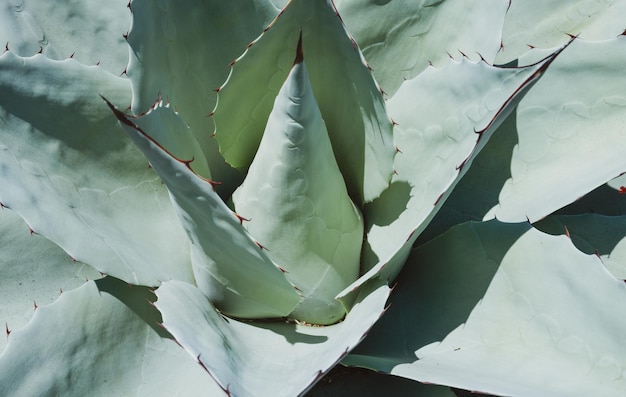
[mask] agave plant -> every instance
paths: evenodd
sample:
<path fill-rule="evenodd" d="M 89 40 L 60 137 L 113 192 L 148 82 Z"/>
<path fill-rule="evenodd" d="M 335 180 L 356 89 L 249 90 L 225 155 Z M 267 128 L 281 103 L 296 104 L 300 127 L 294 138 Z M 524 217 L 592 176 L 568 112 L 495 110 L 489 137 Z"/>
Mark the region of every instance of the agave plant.
<path fill-rule="evenodd" d="M 500 395 L 621 395 L 625 391 L 626 259 L 622 254 L 626 229 L 623 211 L 626 130 L 625 27 L 618 16 L 626 12 L 626 2 L 463 1 L 375 2 L 360 0 L 112 1 L 104 11 L 97 1 L 50 2 L 7 2 L 0 13 L 0 39 L 7 44 L 0 58 L 0 246 L 0 285 L 7 338 L 0 360 L 0 395 L 200 395 L 268 396 L 355 392 L 349 378 L 315 384 L 339 362 L 397 376 L 359 383 L 372 395 L 389 386 L 419 395 L 452 396 L 454 388 Z"/>

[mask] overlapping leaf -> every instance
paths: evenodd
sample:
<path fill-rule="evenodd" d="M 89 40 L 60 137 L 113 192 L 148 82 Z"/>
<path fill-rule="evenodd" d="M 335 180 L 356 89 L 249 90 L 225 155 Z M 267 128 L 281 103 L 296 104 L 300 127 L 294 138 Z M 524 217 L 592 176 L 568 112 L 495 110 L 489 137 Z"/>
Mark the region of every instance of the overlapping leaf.
<path fill-rule="evenodd" d="M 118 103 L 124 104 L 130 101 L 129 83 L 95 66 L 85 67 L 74 60 L 52 61 L 41 55 L 23 59 L 8 51 L 0 57 L 0 177 L 3 183 L 0 187 L 0 201 L 23 217 L 32 229 L 58 244 L 75 259 L 88 264 L 105 273 L 114 275 L 132 283 L 155 285 L 165 279 L 193 280 L 189 264 L 188 243 L 169 201 L 168 193 L 157 177 L 148 167 L 146 160 L 119 128 L 116 120 L 97 93 L 101 93 Z"/>
<path fill-rule="evenodd" d="M 502 189 L 498 204 L 486 216 L 508 221 L 535 221 L 568 204 L 626 171 L 626 161 L 621 148 L 626 142 L 626 79 L 621 71 L 625 61 L 626 37 L 622 36 L 610 40 L 598 42 L 575 40 L 557 59 L 542 79 L 518 107 L 517 128 L 519 139 L 511 160 L 511 177 Z M 602 76 L 612 76 L 609 82 Z"/>

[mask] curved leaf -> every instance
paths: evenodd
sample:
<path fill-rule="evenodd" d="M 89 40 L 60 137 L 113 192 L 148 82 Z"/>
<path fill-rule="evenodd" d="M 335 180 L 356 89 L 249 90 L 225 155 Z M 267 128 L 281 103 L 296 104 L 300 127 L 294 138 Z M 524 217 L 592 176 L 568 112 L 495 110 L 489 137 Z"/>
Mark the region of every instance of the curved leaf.
<path fill-rule="evenodd" d="M 387 93 L 393 96 L 404 80 L 413 78 L 432 64 L 438 67 L 446 64 L 451 56 L 458 60 L 465 55 L 476 62 L 482 57 L 492 63 L 499 48 L 502 24 L 508 4 L 508 0 L 494 0 L 475 2 L 469 2 L 461 0 L 402 0 L 384 1 L 362 0 L 334 0 L 350 32 L 354 37 L 372 68 L 376 79 Z"/>
<path fill-rule="evenodd" d="M 154 285 L 171 278 L 192 281 L 193 277 L 189 263 L 188 242 L 170 204 L 167 192 L 155 174 L 147 166 L 145 159 L 118 127 L 116 119 L 98 95 L 98 91 L 119 103 L 129 103 L 130 91 L 128 81 L 114 76 L 95 66 L 86 67 L 73 60 L 52 61 L 41 55 L 23 59 L 8 52 L 0 56 L 0 195 L 0 201 L 21 215 L 33 230 L 58 244 L 76 260 L 87 263 L 101 272 L 114 275 L 131 283 Z"/>
<path fill-rule="evenodd" d="M 73 262 L 67 254 L 52 242 L 38 235 L 29 233 L 29 229 L 20 217 L 12 211 L 3 208 L 0 212 L 0 285 L 0 326 L 3 325 L 12 332 L 25 325 L 35 312 L 34 308 L 50 303 L 57 299 L 61 290 L 69 290 L 83 284 L 88 279 L 95 279 L 101 277 L 98 272 L 86 265 Z M 7 339 L 0 337 L 0 352 L 4 349 Z"/>
<path fill-rule="evenodd" d="M 226 165 L 218 150 L 217 143 L 211 138 L 214 128 L 212 119 L 207 117 L 215 107 L 216 99 L 215 89 L 225 81 L 228 75 L 230 62 L 241 54 L 247 44 L 260 34 L 279 11 L 267 0 L 187 1 L 183 4 L 174 0 L 159 1 L 136 0 L 131 3 L 133 23 L 127 40 L 131 48 L 128 72 L 133 88 L 132 110 L 137 114 L 147 111 L 158 97 L 165 98 L 176 110 L 189 126 L 202 147 L 215 179 L 227 183 L 231 180 L 240 181 L 240 177 Z"/>
<path fill-rule="evenodd" d="M 60 60 L 72 57 L 86 65 L 100 65 L 111 73 L 118 74 L 123 72 L 128 62 L 128 51 L 124 36 L 128 31 L 130 24 L 130 13 L 127 7 L 128 0 L 108 0 L 106 6 L 102 6 L 102 2 L 98 0 L 60 0 L 53 2 L 42 0 L 9 0 L 0 3 L 0 45 L 21 56 L 32 56 L 39 52 L 51 59 Z"/>
<path fill-rule="evenodd" d="M 566 205 L 626 171 L 626 162 L 621 149 L 626 140 L 626 78 L 622 72 L 623 65 L 626 61 L 626 37 L 621 36 L 615 39 L 599 42 L 589 42 L 577 39 L 560 55 L 543 78 L 520 104 L 517 114 L 519 142 L 515 149 L 511 162 L 511 177 L 500 192 L 499 203 L 485 216 L 507 221 L 535 221 Z"/>
<path fill-rule="evenodd" d="M 312 92 L 305 63 L 300 58 L 292 69 L 276 99 L 258 150 L 243 183 L 233 194 L 233 202 L 239 215 L 248 219 L 244 224 L 245 229 L 268 250 L 268 256 L 285 271 L 286 278 L 299 289 L 304 298 L 290 317 L 313 324 L 331 324 L 343 319 L 347 308 L 334 297 L 359 276 L 360 256 L 363 234 L 363 220 L 359 211 L 348 196 L 344 180 L 336 162 L 326 128 Z"/>
<path fill-rule="evenodd" d="M 201 291 L 189 284 L 173 281 L 165 283 L 157 291 L 158 299 L 156 305 L 163 314 L 163 324 L 192 357 L 196 358 L 216 380 L 227 393 L 241 397 L 262 395 L 281 396 L 299 395 L 314 383 L 331 367 L 357 344 L 382 313 L 389 294 L 389 287 L 372 285 L 370 290 L 361 296 L 344 321 L 335 325 L 323 327 L 312 327 L 279 322 L 242 322 L 224 317 L 214 309 Z"/>
<path fill-rule="evenodd" d="M 176 159 L 130 119 L 109 103 L 110 107 L 130 137 L 145 155 L 170 191 L 171 197 L 183 226 L 191 242 L 191 255 L 196 284 L 224 313 L 237 317 L 252 318 L 279 317 L 287 316 L 301 300 L 296 290 L 287 280 L 282 272 L 243 228 L 241 218 L 231 211 L 213 189 L 211 181 L 202 178 L 193 172 L 190 165 L 191 159 Z"/>
<path fill-rule="evenodd" d="M 98 290 L 94 282 L 89 282 L 78 289 L 63 293 L 59 299 L 50 305 L 38 308 L 31 322 L 25 327 L 10 334 L 8 347 L 0 358 L 0 394 L 5 395 L 36 396 L 108 396 L 113 395 L 136 396 L 150 395 L 161 396 L 194 396 L 200 390 L 217 396 L 220 390 L 210 377 L 171 340 L 161 338 L 131 310 L 110 294 Z"/>
<path fill-rule="evenodd" d="M 562 395 L 583 396 L 598 393 L 605 395 L 620 395 L 626 386 L 622 374 L 626 364 L 626 349 L 622 341 L 626 323 L 626 285 L 609 274 L 595 255 L 586 255 L 577 250 L 565 236 L 553 237 L 530 228 L 528 224 L 506 224 L 493 221 L 485 223 L 461 225 L 417 249 L 397 287 L 405 292 L 391 306 L 397 315 L 381 319 L 379 330 L 385 329 L 368 347 L 380 344 L 369 359 L 366 344 L 351 363 L 359 363 L 423 382 L 442 384 L 497 395 Z M 441 291 L 428 286 L 440 286 L 448 282 L 449 287 Z M 415 308 L 414 302 L 424 302 Z M 428 343 L 439 339 L 443 342 Z M 376 328 L 370 336 L 376 335 Z"/>
<path fill-rule="evenodd" d="M 529 48 L 536 48 L 549 49 L 562 45 L 569 41 L 571 36 L 577 36 L 586 40 L 601 40 L 613 38 L 625 31 L 624 21 L 622 17 L 626 12 L 626 2 L 619 0 L 577 0 L 564 2 L 557 0 L 541 0 L 537 1 L 528 0 L 524 1 L 511 1 L 504 20 L 504 25 L 502 33 L 502 48 L 496 59 L 497 63 L 507 63 L 518 58 L 528 52 Z"/>
<path fill-rule="evenodd" d="M 229 79 L 219 91 L 219 101 L 214 114 L 216 129 L 215 133 L 222 152 L 227 161 L 236 168 L 245 169 L 250 165 L 258 147 L 275 98 L 292 65 L 300 31 L 307 60 L 307 66 L 313 91 L 329 133 L 335 155 L 353 200 L 363 202 L 374 200 L 387 187 L 393 170 L 392 164 L 395 153 L 393 143 L 391 122 L 386 113 L 383 98 L 355 43 L 349 37 L 331 1 L 292 0 L 265 32 L 247 48 L 246 52 L 235 62 Z"/>
<path fill-rule="evenodd" d="M 365 280 L 380 274 L 390 280 L 399 272 L 417 236 L 423 231 L 494 131 L 507 116 L 527 91 L 542 75 L 559 52 L 539 63 L 527 68 L 501 68 L 470 60 L 452 61 L 443 68 L 429 68 L 414 79 L 406 81 L 394 97 L 388 101 L 390 114 L 397 123 L 394 132 L 399 151 L 395 163 L 396 173 L 393 178 L 391 188 L 364 209 L 367 233 L 367 246 L 363 261 L 366 274 L 345 290 L 342 294 L 347 294 Z"/>

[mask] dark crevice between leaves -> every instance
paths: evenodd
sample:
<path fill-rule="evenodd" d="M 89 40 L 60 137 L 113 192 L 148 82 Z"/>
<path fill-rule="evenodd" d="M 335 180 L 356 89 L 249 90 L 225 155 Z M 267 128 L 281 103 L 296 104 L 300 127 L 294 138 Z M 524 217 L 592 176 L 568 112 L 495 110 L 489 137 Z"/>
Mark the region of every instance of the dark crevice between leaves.
<path fill-rule="evenodd" d="M 153 288 L 142 286 L 133 285 L 111 276 L 107 276 L 103 278 L 95 281 L 100 292 L 108 293 L 116 298 L 136 314 L 162 338 L 168 338 L 174 340 L 174 337 L 165 329 L 161 326 L 162 320 L 161 314 L 153 304 L 157 299 Z"/>

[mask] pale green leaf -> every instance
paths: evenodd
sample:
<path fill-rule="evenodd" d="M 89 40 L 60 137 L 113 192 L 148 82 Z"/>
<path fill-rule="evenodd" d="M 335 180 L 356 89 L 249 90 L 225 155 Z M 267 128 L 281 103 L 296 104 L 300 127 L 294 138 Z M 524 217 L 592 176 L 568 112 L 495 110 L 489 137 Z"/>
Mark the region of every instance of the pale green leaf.
<path fill-rule="evenodd" d="M 268 255 L 275 263 L 286 271 L 285 275 L 300 291 L 304 298 L 290 317 L 313 324 L 331 324 L 342 319 L 347 309 L 334 297 L 358 277 L 363 236 L 363 220 L 359 211 L 348 196 L 345 183 L 336 161 L 324 122 L 312 92 L 305 63 L 300 59 L 293 67 L 276 99 L 258 150 L 243 183 L 233 194 L 233 200 L 237 213 L 248 220 L 244 224 L 246 230 L 268 250 Z"/>
<path fill-rule="evenodd" d="M 121 105 L 130 101 L 130 88 L 127 80 L 112 75 L 97 66 L 83 66 L 74 60 L 52 61 L 41 55 L 23 59 L 8 51 L 0 57 L 0 201 L 21 215 L 33 230 L 58 244 L 72 257 L 101 271 L 134 283 L 152 285 L 171 278 L 192 281 L 188 242 L 171 206 L 167 191 L 141 154 L 118 126 L 115 118 L 99 96 L 98 91 Z"/>
<path fill-rule="evenodd" d="M 519 142 L 514 151 L 511 162 L 511 177 L 500 192 L 499 203 L 485 216 L 507 221 L 535 221 L 568 204 L 626 171 L 626 160 L 621 149 L 626 142 L 626 77 L 623 72 L 623 66 L 626 61 L 626 37 L 622 37 L 597 43 L 576 39 L 557 59 L 542 79 L 518 106 L 517 123 Z"/>
<path fill-rule="evenodd" d="M 4 50 L 5 46 L 15 53 L 22 56 L 31 56 L 40 52 L 50 59 L 61 60 L 72 57 L 86 65 L 98 64 L 107 70 L 117 75 L 124 71 L 128 62 L 128 49 L 123 35 L 127 33 L 130 25 L 130 13 L 127 7 L 128 0 L 108 0 L 104 3 L 100 0 L 57 0 L 53 2 L 45 0 L 7 0 L 0 3 L 0 45 Z"/>
<path fill-rule="evenodd" d="M 8 396 L 142 396 L 196 396 L 199 390 L 210 396 L 223 396 L 219 388 L 208 375 L 171 340 L 162 338 L 136 314 L 115 297 L 104 291 L 99 291 L 95 282 L 89 282 L 78 289 L 62 293 L 59 299 L 50 305 L 39 307 L 28 325 L 10 334 L 7 348 L 0 358 L 0 394 Z M 134 289 L 121 282 L 128 291 L 126 298 L 143 300 L 143 304 L 149 306 L 142 294 L 137 294 Z"/>
<path fill-rule="evenodd" d="M 220 88 L 218 104 L 215 111 L 216 136 L 225 159 L 233 166 L 244 170 L 248 168 L 258 147 L 275 98 L 291 68 L 300 32 L 313 91 L 327 127 L 336 157 L 351 195 L 356 202 L 370 201 L 377 197 L 388 186 L 393 169 L 392 164 L 395 153 L 392 136 L 392 125 L 386 113 L 383 98 L 355 43 L 349 37 L 332 3 L 328 0 L 316 1 L 292 0 L 265 33 L 256 40 L 234 64 L 229 80 Z"/>
<path fill-rule="evenodd" d="M 214 190 L 211 181 L 202 178 L 193 172 L 189 163 L 190 159 L 178 159 L 174 157 L 145 132 L 138 128 L 130 119 L 109 103 L 109 105 L 132 140 L 146 156 L 169 190 L 180 220 L 191 242 L 191 260 L 196 283 L 219 309 L 232 316 L 250 318 L 279 317 L 288 315 L 299 302 L 300 297 L 295 288 L 288 282 L 280 268 L 276 266 L 257 243 L 250 237 L 241 224 L 242 220 L 230 210 Z"/>
<path fill-rule="evenodd" d="M 182 6 L 179 1 L 169 0 L 156 2 L 151 0 L 134 0 L 131 5 L 133 22 L 128 41 L 131 48 L 128 74 L 133 86 L 133 111 L 138 114 L 147 110 L 158 97 L 162 97 L 173 106 L 189 126 L 202 148 L 210 164 L 214 178 L 226 184 L 219 189 L 226 189 L 227 194 L 234 189 L 229 181 L 241 181 L 240 176 L 226 165 L 218 150 L 217 143 L 210 137 L 214 130 L 212 119 L 207 116 L 213 111 L 216 101 L 216 90 L 226 79 L 230 70 L 229 63 L 241 54 L 247 44 L 257 37 L 279 11 L 268 0 L 188 1 Z"/>
<path fill-rule="evenodd" d="M 372 285 L 359 299 L 344 321 L 331 326 L 315 327 L 279 322 L 242 322 L 224 317 L 215 310 L 202 292 L 189 284 L 174 281 L 165 283 L 157 291 L 158 298 L 156 305 L 163 314 L 163 324 L 191 356 L 197 359 L 225 390 L 236 396 L 295 396 L 306 390 L 362 339 L 368 330 L 383 312 L 389 293 L 389 287 Z"/>
<path fill-rule="evenodd" d="M 354 288 L 369 278 L 382 273 L 384 278 L 393 278 L 401 268 L 415 239 L 423 231 L 494 131 L 551 63 L 556 54 L 528 68 L 502 68 L 491 66 L 482 61 L 474 62 L 464 58 L 460 61 L 451 61 L 444 68 L 429 68 L 414 79 L 405 82 L 395 96 L 388 101 L 389 112 L 397 124 L 394 130 L 395 138 L 399 151 L 394 164 L 396 171 L 390 188 L 377 200 L 364 207 L 367 233 L 367 244 L 363 262 L 367 273 L 349 288 Z"/>
<path fill-rule="evenodd" d="M 626 2 L 622 0 L 572 0 L 568 1 L 552 0 L 526 0 L 522 1 L 511 1 L 504 20 L 504 25 L 502 33 L 502 48 L 495 61 L 501 63 L 507 63 L 523 55 L 531 48 L 538 48 L 549 49 L 565 44 L 573 36 L 577 36 L 587 40 L 601 40 L 613 38 L 622 33 L 625 28 L 623 16 L 626 12 Z"/>
<path fill-rule="evenodd" d="M 508 0 L 483 0 L 479 2 L 470 2 L 463 0 L 400 0 L 386 1 L 364 0 L 336 0 L 337 7 L 350 32 L 356 40 L 373 70 L 374 76 L 388 94 L 393 95 L 405 79 L 411 79 L 428 67 L 430 62 L 436 66 L 443 66 L 450 57 L 459 59 L 466 55 L 477 62 L 481 56 L 489 62 L 493 61 L 499 49 L 502 24 L 508 4 Z"/>
<path fill-rule="evenodd" d="M 12 332 L 25 325 L 35 312 L 35 307 L 51 303 L 58 297 L 61 290 L 69 290 L 81 285 L 88 279 L 95 279 L 100 277 L 99 273 L 90 267 L 80 263 L 75 263 L 66 253 L 53 243 L 43 237 L 30 233 L 28 227 L 20 217 L 12 211 L 3 208 L 0 212 L 0 302 L 0 326 L 8 328 Z M 8 338 L 0 337 L 0 353 L 4 348 Z"/>
<path fill-rule="evenodd" d="M 420 339 L 394 332 L 393 323 L 386 325 L 391 334 L 406 341 L 399 360 L 391 355 L 385 365 L 390 373 L 425 382 L 441 384 L 498 395 L 558 395 L 577 396 L 600 395 L 621 395 L 625 387 L 623 373 L 626 363 L 626 348 L 622 342 L 626 324 L 626 284 L 609 275 L 598 256 L 584 254 L 577 250 L 568 238 L 549 236 L 527 226 L 494 222 L 462 225 L 417 249 L 412 264 L 417 272 L 435 275 L 441 281 L 432 284 L 443 285 L 449 278 L 463 282 L 440 295 L 424 296 L 414 282 L 426 285 L 429 279 L 402 277 L 406 290 L 414 290 L 414 300 L 430 299 L 432 305 L 414 314 L 431 337 Z M 479 302 L 465 321 L 462 316 L 473 303 Z M 431 340 L 451 330 L 441 342 L 426 344 Z M 441 254 L 455 250 L 455 258 Z M 437 331 L 437 324 L 449 323 Z M 411 305 L 403 299 L 397 303 Z M 496 269 L 493 278 L 488 274 Z M 410 360 L 411 351 L 416 355 Z"/>

